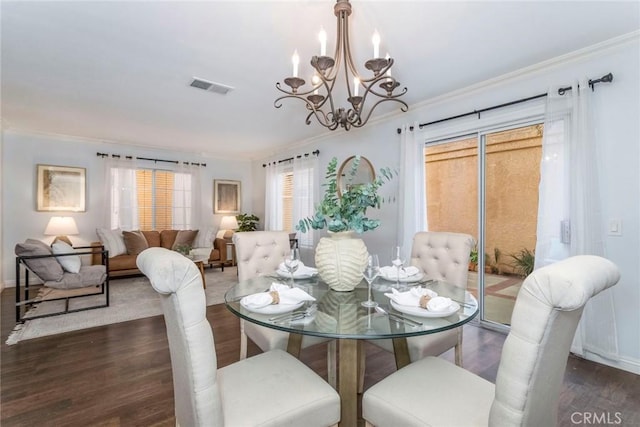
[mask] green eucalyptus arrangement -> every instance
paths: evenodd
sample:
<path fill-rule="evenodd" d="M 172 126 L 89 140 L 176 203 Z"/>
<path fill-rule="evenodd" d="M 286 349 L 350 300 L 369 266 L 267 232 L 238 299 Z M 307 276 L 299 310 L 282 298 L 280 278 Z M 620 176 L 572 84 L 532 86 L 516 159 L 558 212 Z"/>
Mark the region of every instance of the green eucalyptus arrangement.
<path fill-rule="evenodd" d="M 353 231 L 360 233 L 377 228 L 380 224 L 380 220 L 367 218 L 367 208 L 380 208 L 383 199 L 378 193 L 379 188 L 386 182 L 390 181 L 395 174 L 389 167 L 381 168 L 377 177 L 370 183 L 349 185 L 342 194 L 338 196 L 337 171 L 337 158 L 333 157 L 328 165 L 324 183 L 325 191 L 323 199 L 317 207 L 313 217 L 301 219 L 295 229 L 305 232 L 310 229 L 322 229 L 326 228 L 331 232 Z M 357 172 L 361 156 L 356 155 L 347 175 L 347 182 L 352 181 Z"/>
<path fill-rule="evenodd" d="M 236 231 L 240 232 L 253 231 L 257 231 L 257 225 L 259 221 L 259 217 L 255 215 L 246 213 L 243 213 L 236 216 L 236 219 L 238 223 L 239 227 Z"/>
<path fill-rule="evenodd" d="M 185 256 L 188 256 L 190 253 L 192 249 L 193 248 L 189 245 L 185 244 L 179 244 L 178 246 L 177 244 L 174 250 L 179 253 Z"/>

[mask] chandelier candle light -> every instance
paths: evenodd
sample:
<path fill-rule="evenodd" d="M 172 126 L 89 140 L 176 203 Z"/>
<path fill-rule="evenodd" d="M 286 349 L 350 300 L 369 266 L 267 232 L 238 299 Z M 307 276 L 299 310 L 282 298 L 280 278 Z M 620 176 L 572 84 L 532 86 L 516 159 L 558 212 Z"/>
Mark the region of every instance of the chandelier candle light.
<path fill-rule="evenodd" d="M 291 89 L 284 88 L 278 81 L 275 88 L 286 94 L 275 99 L 274 106 L 280 108 L 282 99 L 295 98 L 303 101 L 309 113 L 305 121 L 308 126 L 313 115 L 321 125 L 333 130 L 341 127 L 348 131 L 352 127 L 361 127 L 365 125 L 378 105 L 386 101 L 393 101 L 401 104 L 401 111 L 408 112 L 408 105 L 398 98 L 408 92 L 406 87 L 394 94 L 400 83 L 392 76 L 390 70 L 395 61 L 387 54 L 385 58 L 381 58 L 379 53 L 381 38 L 376 30 L 372 38 L 373 48 L 373 58 L 365 62 L 365 68 L 373 72 L 373 76 L 368 78 L 358 73 L 353 61 L 349 41 L 349 33 L 348 20 L 352 10 L 349 0 L 337 0 L 334 9 L 337 20 L 337 28 L 336 47 L 334 57 L 326 56 L 327 35 L 323 28 L 319 33 L 320 49 L 320 56 L 313 56 L 310 63 L 314 70 L 309 89 L 301 89 L 307 82 L 298 76 L 300 59 L 296 49 L 292 58 L 293 76 L 284 79 L 284 83 Z M 334 86 L 339 74 L 344 59 L 344 74 L 349 108 L 337 107 L 334 97 Z M 369 95 L 376 97 L 372 106 L 366 111 L 365 102 Z M 359 95 L 359 88 L 363 88 L 363 94 Z"/>

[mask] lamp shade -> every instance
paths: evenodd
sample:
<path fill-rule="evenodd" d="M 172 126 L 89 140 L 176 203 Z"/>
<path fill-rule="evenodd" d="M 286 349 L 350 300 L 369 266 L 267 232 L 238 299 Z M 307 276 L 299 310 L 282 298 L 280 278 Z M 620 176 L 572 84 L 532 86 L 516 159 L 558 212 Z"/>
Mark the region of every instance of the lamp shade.
<path fill-rule="evenodd" d="M 235 216 L 224 216 L 221 221 L 220 225 L 220 229 L 225 230 L 233 230 L 239 228 L 239 226 Z"/>
<path fill-rule="evenodd" d="M 54 235 L 58 236 L 63 235 L 74 235 L 79 234 L 77 226 L 73 217 L 52 217 L 49 222 L 44 232 L 45 235 Z"/>

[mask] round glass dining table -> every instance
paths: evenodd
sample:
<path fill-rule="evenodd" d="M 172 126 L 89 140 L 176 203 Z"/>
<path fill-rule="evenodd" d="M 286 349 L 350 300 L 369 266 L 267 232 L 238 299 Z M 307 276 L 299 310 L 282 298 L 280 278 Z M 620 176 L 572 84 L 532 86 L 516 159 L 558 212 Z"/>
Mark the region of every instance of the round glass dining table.
<path fill-rule="evenodd" d="M 303 334 L 337 339 L 339 344 L 338 377 L 338 389 L 341 399 L 341 425 L 350 426 L 357 424 L 357 391 L 358 353 L 361 349 L 362 340 L 392 339 L 397 369 L 410 363 L 406 338 L 434 333 L 458 327 L 472 320 L 478 313 L 477 299 L 463 289 L 446 283 L 428 280 L 412 283 L 400 283 L 407 289 L 414 286 L 421 286 L 434 291 L 440 296 L 451 298 L 454 304 L 446 313 L 433 313 L 421 308 L 394 305 L 384 293 L 390 293 L 396 284 L 380 278 L 372 284 L 372 297 L 387 314 L 379 312 L 374 308 L 367 308 L 360 304 L 368 298 L 367 284 L 363 280 L 352 292 L 334 292 L 318 277 L 293 281 L 275 276 L 262 276 L 236 283 L 225 295 L 225 304 L 230 311 L 245 320 L 265 327 L 290 332 L 287 351 L 298 358 Z M 253 310 L 246 309 L 240 302 L 244 296 L 267 291 L 272 283 L 285 283 L 302 289 L 316 299 L 295 306 L 283 307 L 273 305 Z"/>

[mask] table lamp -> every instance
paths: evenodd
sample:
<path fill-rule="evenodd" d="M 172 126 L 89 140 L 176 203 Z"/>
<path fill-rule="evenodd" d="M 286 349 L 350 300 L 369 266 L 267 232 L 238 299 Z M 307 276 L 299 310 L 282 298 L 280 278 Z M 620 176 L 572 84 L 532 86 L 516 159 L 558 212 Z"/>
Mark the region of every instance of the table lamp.
<path fill-rule="evenodd" d="M 218 238 L 222 238 L 229 239 L 233 235 L 233 231 L 239 227 L 237 220 L 235 216 L 224 216 L 221 221 L 219 230 L 217 236 Z"/>
<path fill-rule="evenodd" d="M 63 217 L 54 216 L 50 220 L 44 232 L 45 235 L 53 235 L 57 237 L 53 241 L 60 240 L 72 245 L 70 240 L 66 235 L 75 235 L 79 234 L 77 226 L 73 217 Z"/>

